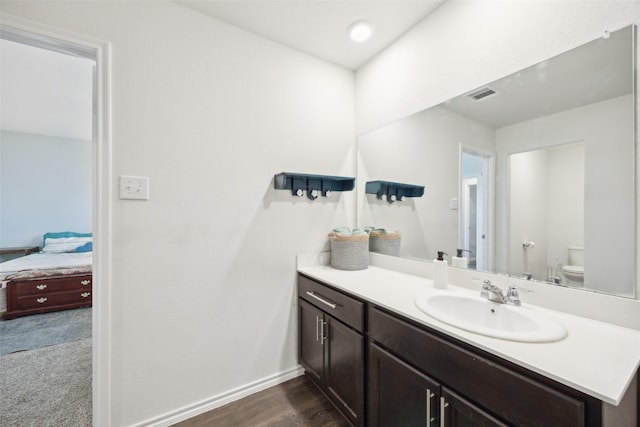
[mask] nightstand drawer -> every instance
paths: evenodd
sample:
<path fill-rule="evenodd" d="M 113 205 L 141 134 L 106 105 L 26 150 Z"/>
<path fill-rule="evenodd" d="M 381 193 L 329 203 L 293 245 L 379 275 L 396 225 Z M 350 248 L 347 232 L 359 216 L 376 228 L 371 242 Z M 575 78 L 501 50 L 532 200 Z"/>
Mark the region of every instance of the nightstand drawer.
<path fill-rule="evenodd" d="M 81 304 L 85 303 L 88 305 L 92 303 L 91 291 L 89 290 L 84 291 L 76 290 L 74 291 L 51 293 L 44 295 L 38 295 L 24 296 L 17 299 L 16 303 L 17 309 L 28 309 L 41 308 L 53 306 L 59 306 L 69 304 Z"/>
<path fill-rule="evenodd" d="M 75 290 L 83 290 L 91 291 L 92 283 L 92 276 L 78 276 L 52 279 L 16 281 L 12 283 L 13 287 L 12 291 L 14 292 L 17 297 L 36 294 L 38 295 L 46 293 L 70 291 Z"/>

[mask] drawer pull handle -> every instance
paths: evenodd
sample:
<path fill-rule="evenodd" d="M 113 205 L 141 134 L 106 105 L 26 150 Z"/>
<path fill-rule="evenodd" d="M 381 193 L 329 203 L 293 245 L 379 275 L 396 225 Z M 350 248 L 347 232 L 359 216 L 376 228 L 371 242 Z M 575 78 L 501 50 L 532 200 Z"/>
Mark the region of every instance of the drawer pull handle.
<path fill-rule="evenodd" d="M 313 292 L 311 291 L 306 291 L 306 294 L 311 297 L 334 309 L 338 306 L 335 303 L 328 301 L 325 299 L 321 297 L 320 297 Z"/>
<path fill-rule="evenodd" d="M 39 290 L 43 290 L 47 288 L 47 285 L 45 284 L 41 284 L 39 285 L 38 285 L 35 287 Z"/>
<path fill-rule="evenodd" d="M 84 298 L 85 298 L 91 295 L 91 293 L 89 292 L 85 292 L 80 295 Z"/>
<path fill-rule="evenodd" d="M 42 298 L 38 298 L 36 301 L 41 304 L 46 302 L 47 300 L 47 298 L 45 297 L 40 297 Z"/>
<path fill-rule="evenodd" d="M 89 280 L 84 280 L 80 282 L 82 286 L 83 285 L 87 285 L 91 283 L 91 281 Z"/>

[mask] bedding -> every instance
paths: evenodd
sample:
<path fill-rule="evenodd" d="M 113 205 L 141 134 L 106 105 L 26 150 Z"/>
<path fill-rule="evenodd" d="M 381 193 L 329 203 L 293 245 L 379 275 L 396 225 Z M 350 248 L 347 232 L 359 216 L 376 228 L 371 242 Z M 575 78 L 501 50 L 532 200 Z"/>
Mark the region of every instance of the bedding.
<path fill-rule="evenodd" d="M 63 253 L 40 253 L 32 254 L 0 263 L 0 281 L 4 281 L 34 278 L 58 277 L 60 276 L 91 273 L 92 267 L 92 252 L 67 252 Z"/>
<path fill-rule="evenodd" d="M 84 247 L 92 242 L 92 233 L 80 233 L 67 231 L 65 232 L 48 232 L 43 235 L 43 247 L 42 252 L 58 253 L 75 252 Z"/>

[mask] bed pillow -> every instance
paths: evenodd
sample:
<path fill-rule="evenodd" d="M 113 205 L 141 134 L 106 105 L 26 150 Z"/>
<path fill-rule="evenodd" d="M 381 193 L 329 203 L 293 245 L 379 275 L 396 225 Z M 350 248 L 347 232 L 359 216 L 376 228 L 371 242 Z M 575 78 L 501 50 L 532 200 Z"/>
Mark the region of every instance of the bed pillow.
<path fill-rule="evenodd" d="M 90 241 L 83 245 L 77 248 L 76 248 L 75 252 L 81 253 L 82 252 L 92 252 L 92 242 Z"/>
<path fill-rule="evenodd" d="M 80 247 L 92 241 L 92 233 L 61 232 L 57 232 L 55 233 L 46 233 L 43 237 L 43 247 L 42 252 L 51 253 L 75 252 Z"/>

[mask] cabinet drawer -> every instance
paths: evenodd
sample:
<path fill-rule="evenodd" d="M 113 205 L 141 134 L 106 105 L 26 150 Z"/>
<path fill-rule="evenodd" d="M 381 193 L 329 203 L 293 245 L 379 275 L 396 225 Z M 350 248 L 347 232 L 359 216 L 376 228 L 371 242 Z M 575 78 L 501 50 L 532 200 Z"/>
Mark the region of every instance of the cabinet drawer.
<path fill-rule="evenodd" d="M 62 292 L 43 294 L 45 295 L 36 295 L 24 296 L 17 299 L 16 304 L 16 309 L 21 310 L 59 306 L 69 304 L 81 304 L 85 303 L 88 305 L 92 303 L 91 290 L 76 290 L 74 291 Z"/>
<path fill-rule="evenodd" d="M 369 334 L 372 339 L 412 365 L 432 376 L 442 383 L 462 393 L 467 398 L 511 424 L 544 427 L 553 426 L 580 427 L 585 425 L 585 403 L 579 400 L 520 374 L 459 346 L 448 342 L 428 332 L 401 320 L 378 309 L 373 308 L 369 314 Z"/>
<path fill-rule="evenodd" d="M 86 290 L 91 291 L 92 281 L 92 276 L 75 276 L 73 277 L 60 278 L 40 280 L 31 280 L 10 282 L 9 287 L 11 287 L 14 294 L 18 297 L 29 295 L 57 292 L 76 290 Z"/>
<path fill-rule="evenodd" d="M 300 297 L 351 327 L 361 332 L 364 330 L 364 304 L 361 302 L 338 291 L 332 289 L 320 283 L 298 274 L 298 293 Z"/>

